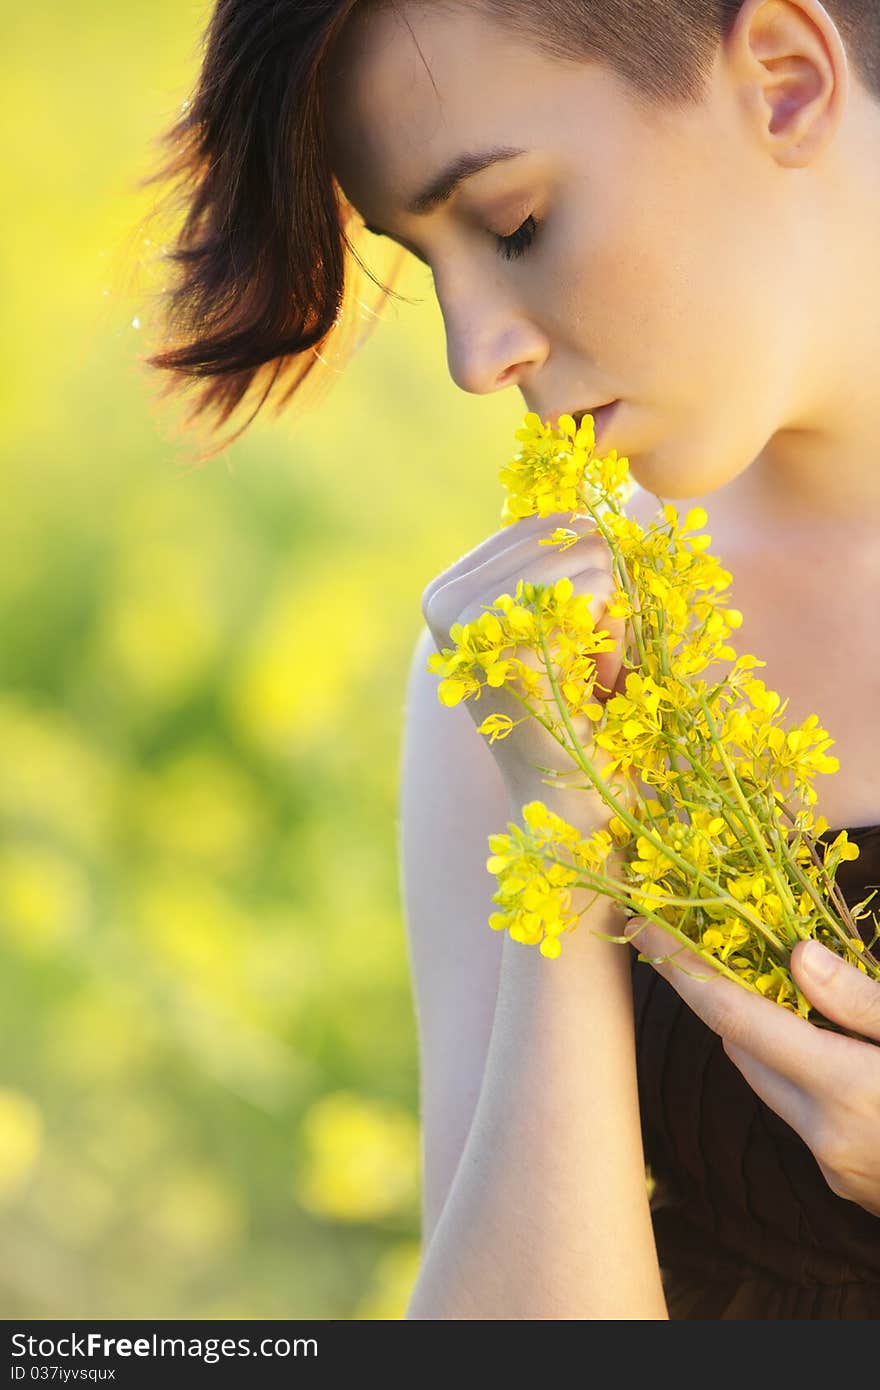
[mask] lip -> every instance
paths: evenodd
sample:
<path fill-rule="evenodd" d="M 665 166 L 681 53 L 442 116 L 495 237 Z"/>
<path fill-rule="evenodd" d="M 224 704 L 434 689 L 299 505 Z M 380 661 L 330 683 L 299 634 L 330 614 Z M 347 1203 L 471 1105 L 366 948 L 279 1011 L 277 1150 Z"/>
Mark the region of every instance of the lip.
<path fill-rule="evenodd" d="M 620 399 L 616 399 L 602 406 L 572 413 L 572 417 L 578 426 L 586 415 L 592 415 L 594 423 L 594 432 L 597 445 L 603 440 L 622 403 Z"/>

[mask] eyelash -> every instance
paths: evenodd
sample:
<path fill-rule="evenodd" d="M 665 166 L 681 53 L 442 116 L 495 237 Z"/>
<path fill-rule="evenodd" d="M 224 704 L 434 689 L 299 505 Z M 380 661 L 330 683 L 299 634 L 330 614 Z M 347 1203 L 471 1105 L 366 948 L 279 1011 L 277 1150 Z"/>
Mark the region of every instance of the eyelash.
<path fill-rule="evenodd" d="M 530 214 L 516 231 L 508 236 L 496 236 L 498 252 L 507 259 L 511 259 L 521 256 L 532 244 L 538 225 L 533 215 Z"/>

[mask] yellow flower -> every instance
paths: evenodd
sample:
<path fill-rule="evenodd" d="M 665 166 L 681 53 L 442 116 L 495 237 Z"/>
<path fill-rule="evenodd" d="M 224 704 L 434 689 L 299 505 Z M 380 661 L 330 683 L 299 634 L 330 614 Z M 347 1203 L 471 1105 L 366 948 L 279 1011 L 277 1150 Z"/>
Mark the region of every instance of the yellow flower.
<path fill-rule="evenodd" d="M 523 446 L 513 460 L 499 472 L 499 479 L 508 489 L 502 513 L 502 525 L 508 525 L 530 515 L 548 516 L 556 512 L 576 512 L 583 507 L 585 496 L 595 503 L 611 498 L 627 501 L 635 487 L 629 476 L 628 460 L 618 457 L 615 450 L 604 460 L 594 460 L 595 433 L 592 416 L 585 416 L 579 428 L 570 415 L 561 415 L 557 428 L 543 422 L 535 412 L 529 412 L 516 436 Z"/>
<path fill-rule="evenodd" d="M 763 994 L 772 998 L 778 1003 L 791 1007 L 795 1007 L 796 993 L 792 979 L 788 971 L 778 964 L 773 964 L 770 970 L 758 976 L 755 982 L 757 989 Z"/>
<path fill-rule="evenodd" d="M 831 845 L 826 847 L 824 854 L 825 865 L 843 860 L 850 861 L 857 859 L 860 854 L 859 846 L 849 841 L 846 829 L 840 831 Z"/>
<path fill-rule="evenodd" d="M 516 726 L 515 722 L 507 715 L 497 713 L 487 717 L 478 727 L 478 732 L 488 736 L 490 744 L 509 735 Z"/>
<path fill-rule="evenodd" d="M 537 800 L 522 807 L 523 823 L 489 838 L 488 870 L 498 879 L 489 925 L 556 958 L 579 917 L 571 912 L 571 887 L 576 883 L 613 894 L 628 916 L 646 911 L 675 930 L 731 979 L 806 1017 L 812 1006 L 795 988 L 786 960 L 797 941 L 811 934 L 880 982 L 880 966 L 855 929 L 873 895 L 849 911 L 832 892 L 837 867 L 860 853 L 842 830 L 830 846 L 817 843 L 829 822 L 814 813 L 816 775 L 836 773 L 840 762 L 826 751 L 835 743 L 814 713 L 793 729 L 781 724 L 789 703 L 753 673 L 767 663 L 728 645 L 744 614 L 728 600 L 732 576 L 709 551 L 706 509 L 690 508 L 683 520 L 674 505 L 662 504 L 655 524 L 644 528 L 623 512 L 632 488 L 627 458 L 596 455 L 593 421 L 562 416 L 555 429 L 531 412 L 515 435 L 522 447 L 500 476 L 507 489 L 501 524 L 567 511 L 596 522 L 589 536 L 560 525 L 541 544 L 564 550 L 601 532 L 613 551 L 615 583 L 606 604 L 608 616 L 627 625 L 622 678 L 602 703 L 597 697 L 597 658 L 616 643 L 593 619 L 594 595 L 578 594 L 567 576 L 546 585 L 521 579 L 471 623 L 452 625 L 449 647 L 429 658 L 441 702 L 449 706 L 505 686 L 559 740 L 582 775 L 609 803 L 608 825 L 586 838 Z M 519 721 L 490 712 L 477 727 L 492 743 L 508 737 Z M 577 715 L 593 741 L 576 751 L 570 740 Z M 727 677 L 718 680 L 716 666 L 731 662 Z"/>

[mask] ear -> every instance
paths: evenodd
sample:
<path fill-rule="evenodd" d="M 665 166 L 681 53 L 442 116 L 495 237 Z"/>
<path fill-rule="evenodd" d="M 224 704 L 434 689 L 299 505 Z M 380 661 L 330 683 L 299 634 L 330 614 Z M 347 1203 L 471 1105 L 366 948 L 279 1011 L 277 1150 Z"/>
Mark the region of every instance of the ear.
<path fill-rule="evenodd" d="M 850 75 L 846 50 L 838 28 L 819 0 L 745 0 L 722 47 L 741 99 L 756 122 L 759 133 L 776 162 L 793 168 L 811 164 L 838 129 L 850 90 Z"/>

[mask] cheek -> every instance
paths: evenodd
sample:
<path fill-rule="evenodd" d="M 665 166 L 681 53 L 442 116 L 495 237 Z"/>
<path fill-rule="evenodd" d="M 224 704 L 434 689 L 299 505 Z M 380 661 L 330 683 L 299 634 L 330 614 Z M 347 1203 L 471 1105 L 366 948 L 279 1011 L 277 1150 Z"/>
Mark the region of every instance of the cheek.
<path fill-rule="evenodd" d="M 747 401 L 762 421 L 778 402 L 774 385 L 788 357 L 781 336 L 767 333 L 777 308 L 764 266 L 759 266 L 750 247 L 718 246 L 714 218 L 677 222 L 660 215 L 637 215 L 638 209 L 612 226 L 594 226 L 587 237 L 569 237 L 566 251 L 557 258 L 560 325 L 563 340 L 583 364 L 584 377 L 633 401 L 633 411 L 658 412 L 683 422 L 697 420 L 706 412 L 714 418 L 728 401 L 735 415 Z"/>
<path fill-rule="evenodd" d="M 633 222 L 624 237 L 573 259 L 569 272 L 571 352 L 582 365 L 583 378 L 619 393 L 625 400 L 618 419 L 618 436 L 609 435 L 606 443 L 628 457 L 635 481 L 648 491 L 671 501 L 701 496 L 725 485 L 757 456 L 776 427 L 778 411 L 763 305 L 758 295 L 758 313 L 752 313 L 752 290 L 737 266 L 729 278 L 715 256 L 707 257 L 692 234 L 643 239 Z"/>
<path fill-rule="evenodd" d="M 563 339 L 583 359 L 585 375 L 636 403 L 684 406 L 697 379 L 703 380 L 711 364 L 705 346 L 711 330 L 711 308 L 698 292 L 694 298 L 694 277 L 688 254 L 674 234 L 660 236 L 631 217 L 621 227 L 573 241 L 559 261 L 558 297 L 561 306 Z"/>

